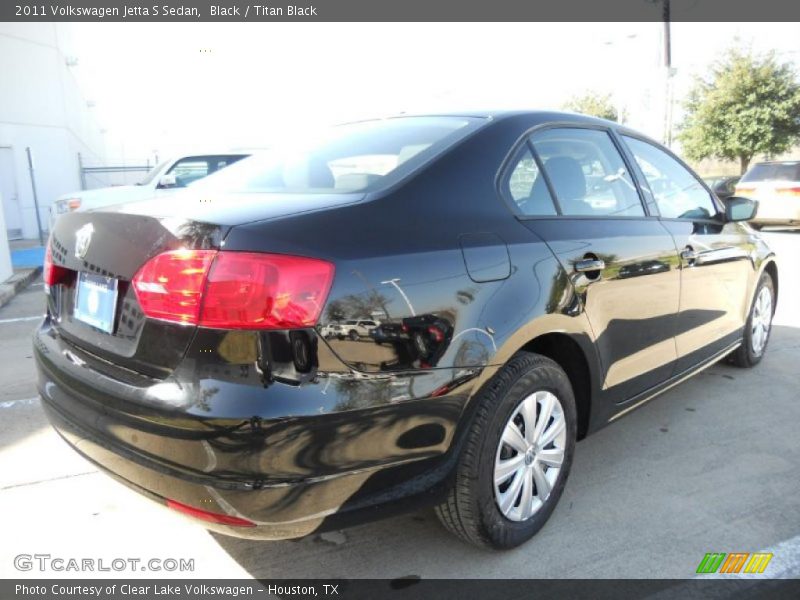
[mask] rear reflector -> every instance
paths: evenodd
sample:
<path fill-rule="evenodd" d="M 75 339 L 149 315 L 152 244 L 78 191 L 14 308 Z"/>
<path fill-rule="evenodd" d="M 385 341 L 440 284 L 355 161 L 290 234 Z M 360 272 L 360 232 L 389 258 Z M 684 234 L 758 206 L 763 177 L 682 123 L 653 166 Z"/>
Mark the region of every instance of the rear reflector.
<path fill-rule="evenodd" d="M 233 526 L 250 527 L 256 526 L 255 523 L 246 519 L 234 516 L 207 511 L 197 508 L 169 499 L 167 499 L 167 506 L 172 509 L 201 520 L 214 523 Z"/>
<path fill-rule="evenodd" d="M 317 322 L 331 285 L 334 272 L 333 265 L 325 261 L 302 257 L 269 254 L 205 250 L 170 251 L 159 255 L 146 263 L 133 278 L 133 285 L 141 307 L 147 317 L 220 329 L 287 329 L 311 327 Z"/>
<path fill-rule="evenodd" d="M 46 286 L 52 286 L 62 282 L 66 279 L 69 273 L 69 270 L 53 264 L 50 245 L 48 244 L 46 249 L 43 267 L 43 279 Z"/>

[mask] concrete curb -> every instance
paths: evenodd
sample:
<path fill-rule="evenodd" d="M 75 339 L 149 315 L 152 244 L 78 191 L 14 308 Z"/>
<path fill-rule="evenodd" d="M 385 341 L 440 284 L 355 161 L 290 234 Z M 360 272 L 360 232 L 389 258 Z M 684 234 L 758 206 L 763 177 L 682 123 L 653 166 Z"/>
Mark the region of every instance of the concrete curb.
<path fill-rule="evenodd" d="M 42 271 L 42 267 L 34 267 L 36 268 L 21 269 L 17 271 L 5 282 L 0 285 L 0 307 L 4 306 L 14 298 L 19 292 L 27 287 Z"/>

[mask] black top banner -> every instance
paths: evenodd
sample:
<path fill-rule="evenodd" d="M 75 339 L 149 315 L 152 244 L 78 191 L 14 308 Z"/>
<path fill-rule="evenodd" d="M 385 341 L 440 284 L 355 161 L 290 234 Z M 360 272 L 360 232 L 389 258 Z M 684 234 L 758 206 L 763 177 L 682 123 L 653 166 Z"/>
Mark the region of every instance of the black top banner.
<path fill-rule="evenodd" d="M 55 22 L 77 21 L 158 22 L 248 21 L 253 22 L 287 21 L 350 22 L 499 22 L 511 21 L 552 22 L 673 21 L 692 22 L 800 21 L 800 3 L 793 0 L 628 0 L 296 0 L 288 2 L 284 0 L 125 0 L 121 2 L 113 0 L 1 0 L 0 5 L 0 21 Z"/>

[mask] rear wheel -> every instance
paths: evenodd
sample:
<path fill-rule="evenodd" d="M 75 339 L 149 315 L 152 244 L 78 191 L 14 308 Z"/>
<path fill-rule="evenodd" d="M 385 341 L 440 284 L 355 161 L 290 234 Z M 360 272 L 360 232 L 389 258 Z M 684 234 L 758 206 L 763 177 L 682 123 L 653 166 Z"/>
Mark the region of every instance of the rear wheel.
<path fill-rule="evenodd" d="M 354 341 L 359 339 L 359 336 L 356 330 L 350 330 L 348 335 L 350 339 Z"/>
<path fill-rule="evenodd" d="M 507 364 L 479 398 L 473 423 L 458 463 L 455 480 L 446 500 L 436 508 L 437 516 L 449 530 L 470 543 L 496 549 L 512 548 L 530 539 L 546 522 L 562 494 L 573 458 L 577 423 L 574 396 L 568 377 L 554 361 L 536 354 L 520 353 Z"/>
<path fill-rule="evenodd" d="M 770 336 L 775 304 L 774 284 L 769 274 L 765 272 L 761 275 L 745 328 L 742 345 L 731 354 L 731 362 L 739 367 L 748 368 L 757 365 L 764 356 Z"/>

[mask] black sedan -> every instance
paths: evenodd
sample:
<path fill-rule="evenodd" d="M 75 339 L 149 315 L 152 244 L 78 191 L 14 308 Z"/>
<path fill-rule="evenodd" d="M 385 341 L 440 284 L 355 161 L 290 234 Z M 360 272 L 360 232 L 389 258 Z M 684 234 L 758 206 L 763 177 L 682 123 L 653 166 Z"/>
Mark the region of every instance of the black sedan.
<path fill-rule="evenodd" d="M 662 146 L 615 123 L 548 111 L 401 117 L 344 125 L 299 149 L 246 159 L 176 196 L 174 202 L 148 201 L 61 216 L 49 240 L 45 273 L 48 312 L 34 336 L 39 391 L 53 426 L 75 450 L 129 486 L 224 533 L 260 539 L 290 538 L 432 504 L 446 526 L 466 541 L 494 548 L 511 548 L 530 538 L 547 520 L 564 490 L 577 441 L 724 357 L 742 367 L 756 366 L 766 351 L 779 287 L 774 254 L 744 221 L 754 216 L 756 202 L 735 197 L 723 204 L 685 164 Z M 395 326 L 373 344 L 361 339 L 326 340 L 319 332 L 342 320 L 372 319 Z"/>

